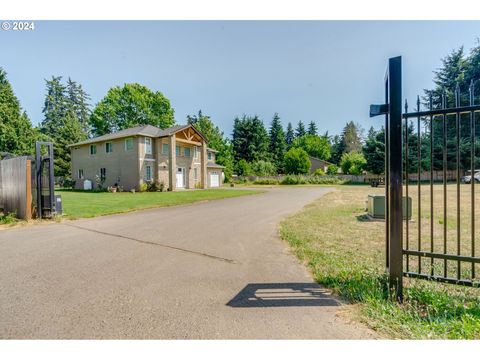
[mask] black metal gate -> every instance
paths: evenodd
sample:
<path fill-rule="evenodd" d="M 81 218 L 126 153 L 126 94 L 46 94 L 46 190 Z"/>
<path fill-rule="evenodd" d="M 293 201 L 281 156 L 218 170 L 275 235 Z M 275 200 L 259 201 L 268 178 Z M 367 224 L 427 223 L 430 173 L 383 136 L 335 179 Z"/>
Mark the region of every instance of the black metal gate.
<path fill-rule="evenodd" d="M 51 217 L 56 214 L 56 201 L 54 191 L 54 160 L 53 143 L 49 142 L 36 142 L 35 168 L 34 187 L 35 191 L 34 196 L 36 207 L 36 215 L 38 218 Z M 42 152 L 46 146 L 46 152 L 43 156 Z"/>
<path fill-rule="evenodd" d="M 403 297 L 403 276 L 425 279 L 470 286 L 480 286 L 480 279 L 476 267 L 480 262 L 476 240 L 476 199 L 480 199 L 479 186 L 475 187 L 475 182 L 480 182 L 478 151 L 480 126 L 476 125 L 480 105 L 475 105 L 474 82 L 469 85 L 468 94 L 462 94 L 458 83 L 455 89 L 445 89 L 442 95 L 431 93 L 425 101 L 427 109 L 421 111 L 421 100 L 417 97 L 415 112 L 409 112 L 406 100 L 402 114 L 402 70 L 401 57 L 390 58 L 385 80 L 385 105 L 370 105 L 370 117 L 385 114 L 385 157 L 386 261 L 391 292 L 399 302 Z M 404 205 L 411 206 L 415 215 L 410 219 Z"/>

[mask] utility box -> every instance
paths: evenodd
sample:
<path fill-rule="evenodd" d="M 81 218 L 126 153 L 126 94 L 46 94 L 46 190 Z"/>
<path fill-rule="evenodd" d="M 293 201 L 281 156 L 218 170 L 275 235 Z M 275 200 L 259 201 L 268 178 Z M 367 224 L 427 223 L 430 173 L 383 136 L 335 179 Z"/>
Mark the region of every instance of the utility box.
<path fill-rule="evenodd" d="M 63 210 L 62 205 L 62 200 L 61 195 L 55 195 L 55 214 L 58 215 L 62 215 Z"/>
<path fill-rule="evenodd" d="M 368 201 L 367 205 L 368 215 L 376 219 L 385 219 L 385 195 L 370 194 L 368 197 Z M 412 199 L 410 196 L 409 198 L 403 197 L 402 201 L 403 215 L 403 219 L 411 220 L 412 214 Z"/>

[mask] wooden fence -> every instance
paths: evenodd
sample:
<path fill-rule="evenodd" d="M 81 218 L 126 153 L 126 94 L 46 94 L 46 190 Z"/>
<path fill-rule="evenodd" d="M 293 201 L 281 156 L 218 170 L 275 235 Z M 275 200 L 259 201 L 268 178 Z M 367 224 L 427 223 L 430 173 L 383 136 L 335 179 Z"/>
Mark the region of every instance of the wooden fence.
<path fill-rule="evenodd" d="M 5 214 L 11 213 L 15 213 L 18 218 L 28 220 L 32 218 L 32 211 L 33 207 L 32 196 L 32 163 L 25 155 L 24 157 L 18 157 L 0 161 L 0 207 Z"/>

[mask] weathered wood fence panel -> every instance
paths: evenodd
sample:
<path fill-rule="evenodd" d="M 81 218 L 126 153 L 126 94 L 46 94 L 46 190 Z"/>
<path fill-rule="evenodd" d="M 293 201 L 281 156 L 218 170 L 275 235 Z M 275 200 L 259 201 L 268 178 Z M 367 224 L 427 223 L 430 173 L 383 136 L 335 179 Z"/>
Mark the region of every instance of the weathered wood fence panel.
<path fill-rule="evenodd" d="M 32 203 L 31 180 L 31 161 L 26 157 L 19 157 L 0 161 L 0 207 L 3 208 L 4 213 L 15 213 L 18 218 L 29 220 L 32 216 Z"/>

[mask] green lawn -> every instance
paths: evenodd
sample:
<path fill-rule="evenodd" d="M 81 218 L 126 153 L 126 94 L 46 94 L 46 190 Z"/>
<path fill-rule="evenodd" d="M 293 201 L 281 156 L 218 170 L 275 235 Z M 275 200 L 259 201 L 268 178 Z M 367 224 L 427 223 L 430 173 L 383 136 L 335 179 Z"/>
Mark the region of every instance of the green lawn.
<path fill-rule="evenodd" d="M 72 191 L 66 190 L 56 190 L 56 194 L 62 195 L 63 213 L 67 218 L 85 218 L 131 211 L 143 209 L 179 205 L 202 201 L 236 197 L 261 193 L 262 191 L 256 190 L 208 189 L 210 190 L 181 191 L 175 192 L 151 192 L 135 193 L 125 192 L 119 193 L 97 192 Z"/>
<path fill-rule="evenodd" d="M 359 319 L 386 337 L 403 338 L 480 339 L 480 290 L 461 286 L 436 283 L 423 280 L 405 279 L 404 303 L 400 305 L 388 299 L 387 284 L 384 268 L 385 260 L 385 223 L 377 221 L 365 221 L 366 198 L 369 193 L 383 193 L 385 189 L 377 189 L 361 186 L 342 186 L 307 206 L 299 213 L 284 220 L 281 225 L 281 235 L 291 246 L 295 254 L 308 266 L 316 280 L 351 302 L 358 305 L 351 307 L 350 317 Z M 410 230 L 412 238 L 416 232 L 416 222 L 412 221 Z M 443 202 L 437 201 L 435 207 L 441 207 Z M 414 220 L 416 216 L 414 195 Z M 450 192 L 454 195 L 453 187 Z M 454 203 L 451 197 L 450 204 Z"/>

